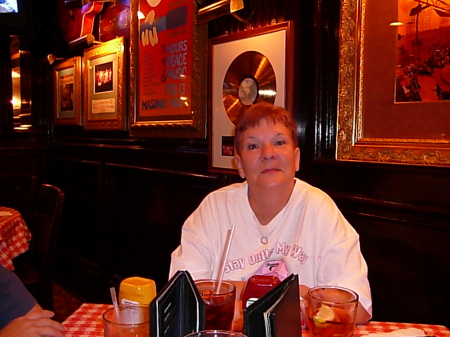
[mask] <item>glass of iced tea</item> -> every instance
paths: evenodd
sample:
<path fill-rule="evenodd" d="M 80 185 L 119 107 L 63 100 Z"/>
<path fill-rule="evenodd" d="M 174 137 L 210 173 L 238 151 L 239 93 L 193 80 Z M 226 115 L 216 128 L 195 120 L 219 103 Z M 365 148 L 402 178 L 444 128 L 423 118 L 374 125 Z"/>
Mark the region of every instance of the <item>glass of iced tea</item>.
<path fill-rule="evenodd" d="M 120 305 L 117 314 L 114 308 L 109 309 L 104 312 L 103 316 L 104 336 L 107 337 L 149 337 L 149 306 L 137 305 Z"/>
<path fill-rule="evenodd" d="M 236 288 L 234 284 L 230 282 L 224 281 L 221 284 L 220 289 L 217 289 L 218 283 L 216 280 L 199 280 L 195 282 L 201 296 L 205 302 L 206 320 L 205 330 L 231 330 L 234 315 L 236 292 Z"/>
<path fill-rule="evenodd" d="M 336 286 L 321 286 L 309 289 L 308 293 L 307 308 L 306 307 L 310 336 L 315 337 L 352 337 L 354 332 L 357 307 L 358 305 L 358 294 L 349 289 Z"/>

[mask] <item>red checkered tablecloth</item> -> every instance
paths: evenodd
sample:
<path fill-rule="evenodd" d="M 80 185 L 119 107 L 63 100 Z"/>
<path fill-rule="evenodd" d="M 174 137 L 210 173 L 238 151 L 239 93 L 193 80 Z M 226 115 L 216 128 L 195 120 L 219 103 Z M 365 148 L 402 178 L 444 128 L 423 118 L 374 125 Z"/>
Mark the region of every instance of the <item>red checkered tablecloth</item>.
<path fill-rule="evenodd" d="M 28 243 L 31 239 L 31 234 L 24 220 L 19 212 L 13 209 L 6 207 L 0 207 L 0 263 L 6 268 L 12 270 L 14 269 L 13 264 L 13 259 L 28 250 Z"/>
<path fill-rule="evenodd" d="M 422 330 L 426 336 L 446 337 L 450 336 L 450 330 L 444 326 L 440 325 L 417 324 L 409 323 L 402 323 L 384 322 L 380 322 L 372 321 L 365 325 L 360 325 L 356 327 L 356 336 L 362 336 L 374 333 L 378 333 L 389 332 L 402 329 L 415 328 Z"/>
<path fill-rule="evenodd" d="M 63 322 L 64 327 L 66 328 L 66 337 L 85 337 L 94 336 L 103 337 L 103 327 L 102 314 L 108 309 L 112 307 L 112 305 L 102 304 L 87 304 L 85 303 Z"/>
<path fill-rule="evenodd" d="M 79 308 L 63 323 L 66 329 L 66 337 L 88 337 L 90 336 L 103 337 L 103 329 L 102 316 L 103 312 L 112 307 L 112 305 L 98 304 L 84 304 Z M 434 336 L 439 337 L 450 336 L 450 330 L 444 326 L 436 325 L 416 324 L 404 323 L 376 322 L 372 321 L 366 325 L 356 326 L 355 337 L 363 336 L 372 333 L 377 333 L 388 332 L 401 329 L 412 328 L 417 328 L 423 331 L 428 336 Z M 302 337 L 308 337 L 309 335 L 308 331 L 304 330 L 302 333 Z"/>

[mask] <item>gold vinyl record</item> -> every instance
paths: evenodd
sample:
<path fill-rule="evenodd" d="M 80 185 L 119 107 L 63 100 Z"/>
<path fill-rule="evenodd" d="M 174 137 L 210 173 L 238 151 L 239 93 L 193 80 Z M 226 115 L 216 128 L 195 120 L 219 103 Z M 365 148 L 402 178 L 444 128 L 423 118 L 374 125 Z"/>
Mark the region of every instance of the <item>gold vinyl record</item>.
<path fill-rule="evenodd" d="M 252 105 L 261 101 L 265 101 L 273 104 L 276 96 L 276 82 L 275 73 L 272 66 L 269 61 L 263 54 L 253 51 L 247 51 L 236 57 L 230 65 L 225 75 L 223 83 L 223 103 L 227 114 L 229 118 L 235 125 L 239 117 Z"/>

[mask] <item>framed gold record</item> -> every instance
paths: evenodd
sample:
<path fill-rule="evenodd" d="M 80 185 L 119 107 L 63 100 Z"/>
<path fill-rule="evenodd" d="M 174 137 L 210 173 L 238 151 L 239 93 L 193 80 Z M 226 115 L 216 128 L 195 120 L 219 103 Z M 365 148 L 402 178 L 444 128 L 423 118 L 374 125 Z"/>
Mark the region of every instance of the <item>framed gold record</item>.
<path fill-rule="evenodd" d="M 292 111 L 293 71 L 286 71 L 293 68 L 293 50 L 294 46 L 293 35 L 293 22 L 288 21 L 281 23 L 209 39 L 209 66 L 211 70 L 209 74 L 209 94 L 210 100 L 208 124 L 209 136 L 209 170 L 213 172 L 232 173 L 238 173 L 234 161 L 234 130 L 237 119 L 252 105 L 261 101 L 266 101 Z"/>
<path fill-rule="evenodd" d="M 228 117 L 235 126 L 238 119 L 252 104 L 263 101 L 274 103 L 276 95 L 276 78 L 274 70 L 269 60 L 261 52 L 253 51 L 246 51 L 237 56 L 233 61 L 226 72 L 223 82 L 222 95 L 223 104 Z"/>

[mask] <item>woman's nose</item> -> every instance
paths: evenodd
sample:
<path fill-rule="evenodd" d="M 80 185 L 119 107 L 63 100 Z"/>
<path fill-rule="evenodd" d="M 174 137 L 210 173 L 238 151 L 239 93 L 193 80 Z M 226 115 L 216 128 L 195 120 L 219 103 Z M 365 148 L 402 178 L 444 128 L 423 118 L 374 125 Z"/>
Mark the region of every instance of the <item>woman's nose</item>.
<path fill-rule="evenodd" d="M 273 159 L 275 156 L 275 152 L 273 146 L 270 144 L 264 144 L 262 148 L 262 155 L 263 159 L 267 160 L 269 159 Z"/>

